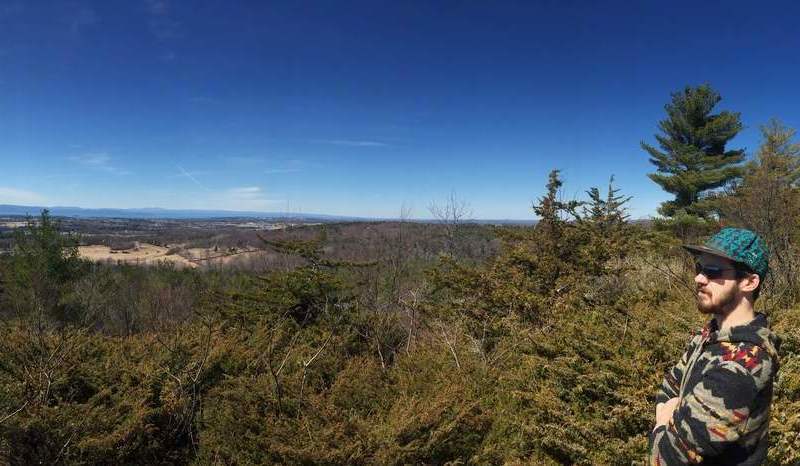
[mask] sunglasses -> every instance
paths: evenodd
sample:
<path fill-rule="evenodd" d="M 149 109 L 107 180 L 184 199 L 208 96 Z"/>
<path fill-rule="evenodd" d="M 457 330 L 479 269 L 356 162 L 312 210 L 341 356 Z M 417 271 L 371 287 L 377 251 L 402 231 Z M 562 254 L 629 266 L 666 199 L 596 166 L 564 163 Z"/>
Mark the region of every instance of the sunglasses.
<path fill-rule="evenodd" d="M 740 269 L 734 268 L 725 268 L 709 265 L 704 265 L 699 263 L 695 263 L 695 274 L 702 274 L 709 279 L 718 279 L 722 277 L 725 272 L 732 271 L 736 272 L 737 277 L 742 272 Z"/>

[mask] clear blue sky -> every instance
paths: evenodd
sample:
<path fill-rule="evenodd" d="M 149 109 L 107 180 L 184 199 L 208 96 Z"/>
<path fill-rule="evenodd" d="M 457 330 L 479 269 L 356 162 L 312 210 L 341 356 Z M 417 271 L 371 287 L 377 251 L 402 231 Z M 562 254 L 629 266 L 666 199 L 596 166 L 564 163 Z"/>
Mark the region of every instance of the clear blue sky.
<path fill-rule="evenodd" d="M 365 216 L 397 216 L 402 204 L 412 207 L 413 217 L 428 217 L 427 205 L 453 192 L 471 204 L 475 218 L 533 218 L 529 204 L 542 193 L 550 169 L 563 169 L 565 197 L 579 197 L 591 186 L 604 186 L 612 173 L 625 194 L 634 195 L 630 210 L 635 217 L 653 216 L 660 201 L 670 198 L 645 176 L 653 170 L 638 143 L 652 140 L 670 93 L 690 84 L 710 83 L 724 96 L 720 108 L 741 112 L 746 128 L 733 142 L 751 154 L 758 145 L 759 125 L 776 116 L 792 127 L 800 126 L 798 86 L 800 63 L 799 3 L 771 3 L 769 7 L 743 1 L 696 2 L 446 1 L 251 1 L 157 0 L 49 1 L 7 0 L 0 4 L 0 203 L 94 207 L 149 207 L 307 212 Z"/>

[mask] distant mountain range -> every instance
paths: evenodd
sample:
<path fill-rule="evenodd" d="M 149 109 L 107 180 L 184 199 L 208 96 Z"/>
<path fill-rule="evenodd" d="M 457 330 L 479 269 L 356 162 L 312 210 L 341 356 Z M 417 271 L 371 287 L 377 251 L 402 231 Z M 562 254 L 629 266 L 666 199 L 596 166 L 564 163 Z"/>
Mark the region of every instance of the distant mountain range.
<path fill-rule="evenodd" d="M 319 221 L 357 221 L 372 220 L 363 218 L 317 214 L 243 211 L 209 210 L 193 210 L 150 208 L 118 209 L 106 208 L 90 209 L 77 207 L 57 206 L 52 207 L 8 205 L 0 204 L 0 216 L 38 216 L 43 209 L 48 209 L 53 216 L 84 218 L 118 218 L 141 219 L 211 219 L 234 218 L 281 219 L 289 219 Z"/>
<path fill-rule="evenodd" d="M 118 209 L 106 208 L 91 209 L 78 207 L 58 206 L 51 207 L 10 205 L 0 204 L 0 216 L 38 216 L 43 209 L 48 209 L 53 216 L 81 218 L 99 218 L 196 220 L 240 218 L 275 220 L 288 220 L 312 222 L 379 221 L 390 221 L 398 219 L 386 218 L 373 218 L 327 215 L 323 214 L 266 212 L 214 210 L 193 210 L 150 208 Z M 464 221 L 468 223 L 491 224 L 511 224 L 526 225 L 535 224 L 537 220 L 491 219 L 474 219 Z M 436 220 L 421 220 L 415 219 L 413 221 L 432 222 Z"/>

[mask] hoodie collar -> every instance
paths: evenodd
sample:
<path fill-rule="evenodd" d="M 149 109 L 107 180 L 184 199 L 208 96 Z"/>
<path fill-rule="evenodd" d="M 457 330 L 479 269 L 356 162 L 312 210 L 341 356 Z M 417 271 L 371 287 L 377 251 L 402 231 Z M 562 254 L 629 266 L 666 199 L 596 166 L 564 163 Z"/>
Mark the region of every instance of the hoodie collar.
<path fill-rule="evenodd" d="M 724 330 L 719 330 L 718 325 L 715 318 L 711 319 L 704 327 L 702 331 L 703 338 L 707 340 L 707 344 L 711 344 L 719 342 L 728 342 L 732 343 L 745 342 L 756 345 L 767 351 L 771 356 L 776 357 L 780 343 L 780 338 L 773 332 L 769 329 L 766 315 L 762 313 L 756 313 L 755 318 L 748 323 L 743 325 L 734 326 Z"/>

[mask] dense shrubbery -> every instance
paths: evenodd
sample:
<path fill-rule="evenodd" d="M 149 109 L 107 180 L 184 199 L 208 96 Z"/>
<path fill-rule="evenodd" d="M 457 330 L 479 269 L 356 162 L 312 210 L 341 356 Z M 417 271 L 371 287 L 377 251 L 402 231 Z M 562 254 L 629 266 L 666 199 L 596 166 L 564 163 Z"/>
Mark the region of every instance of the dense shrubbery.
<path fill-rule="evenodd" d="M 546 195 L 534 207 L 541 220 L 535 227 L 484 229 L 503 243 L 498 253 L 482 261 L 451 244 L 438 259 L 404 255 L 403 224 L 399 226 L 382 261 L 358 262 L 331 257 L 324 237 L 267 239 L 269 246 L 297 257 L 294 267 L 261 275 L 251 273 L 101 266 L 84 263 L 74 255 L 74 238 L 60 234 L 47 214 L 19 234 L 13 256 L 0 257 L 2 323 L 0 336 L 0 462 L 14 464 L 51 463 L 86 464 L 498 464 L 629 464 L 642 462 L 653 417 L 654 392 L 665 368 L 679 356 L 690 329 L 702 323 L 694 305 L 687 259 L 677 248 L 673 222 L 667 232 L 628 224 L 624 211 L 625 198 L 611 185 L 606 196 L 593 188 L 585 205 L 558 199 L 559 172 L 552 172 Z M 773 415 L 770 464 L 796 464 L 800 459 L 800 332 L 792 272 L 798 214 L 785 209 L 775 230 L 786 259 L 774 260 L 776 280 L 759 303 L 780 305 L 767 310 L 785 341 Z M 738 207 L 753 205 L 746 213 L 756 214 L 762 193 L 748 177 L 732 194 Z M 762 176 L 772 176 L 782 166 L 761 161 Z M 721 206 L 722 221 L 737 224 L 754 217 L 727 215 Z M 791 209 L 794 201 L 775 203 L 775 208 Z"/>

